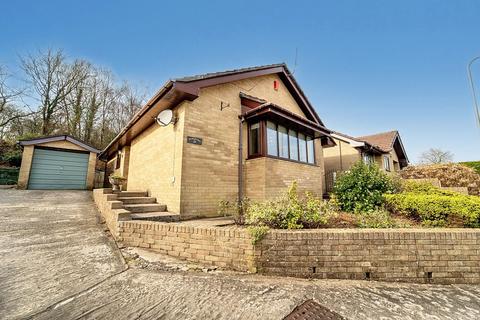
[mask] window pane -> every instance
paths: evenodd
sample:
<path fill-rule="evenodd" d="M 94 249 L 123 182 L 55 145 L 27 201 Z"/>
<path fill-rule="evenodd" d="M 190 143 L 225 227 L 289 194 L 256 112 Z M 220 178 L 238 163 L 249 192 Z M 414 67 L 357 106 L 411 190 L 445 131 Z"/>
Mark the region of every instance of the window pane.
<path fill-rule="evenodd" d="M 277 146 L 278 144 L 277 135 L 276 124 L 273 123 L 269 121 L 267 123 L 267 149 L 268 155 L 277 156 L 278 156 L 278 150 Z"/>
<path fill-rule="evenodd" d="M 300 133 L 298 134 L 299 146 L 299 160 L 303 162 L 307 162 L 307 149 L 306 138 L 304 134 Z"/>
<path fill-rule="evenodd" d="M 288 158 L 288 140 L 287 129 L 284 127 L 279 125 L 278 127 L 279 155 L 279 156 L 284 158 Z"/>
<path fill-rule="evenodd" d="M 386 171 L 390 171 L 390 163 L 389 158 L 388 156 L 384 156 L 384 167 Z"/>
<path fill-rule="evenodd" d="M 314 141 L 311 137 L 307 136 L 307 149 L 308 163 L 312 163 L 311 164 L 315 163 L 314 156 Z"/>
<path fill-rule="evenodd" d="M 249 139 L 249 155 L 259 154 L 259 146 L 260 132 L 259 134 L 260 127 L 259 123 L 255 123 L 250 126 Z"/>
<path fill-rule="evenodd" d="M 298 160 L 298 143 L 297 132 L 293 130 L 289 130 L 289 137 L 290 155 L 290 159 L 294 160 Z"/>

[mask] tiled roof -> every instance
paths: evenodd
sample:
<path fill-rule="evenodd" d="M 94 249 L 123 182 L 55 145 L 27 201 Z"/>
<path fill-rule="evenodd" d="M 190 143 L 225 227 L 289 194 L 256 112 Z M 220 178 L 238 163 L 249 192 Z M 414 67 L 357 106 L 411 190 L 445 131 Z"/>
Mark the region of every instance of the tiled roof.
<path fill-rule="evenodd" d="M 355 139 L 357 140 L 364 141 L 372 145 L 376 146 L 385 152 L 390 152 L 388 151 L 392 150 L 395 139 L 398 135 L 398 131 L 394 130 L 395 131 L 392 131 L 381 133 L 366 136 L 356 137 Z"/>
<path fill-rule="evenodd" d="M 187 82 L 206 79 L 234 74 L 239 73 L 254 71 L 278 67 L 282 67 L 288 70 L 285 63 L 281 63 L 277 64 L 274 64 L 259 66 L 250 67 L 237 69 L 228 70 L 219 72 L 208 73 L 191 76 L 188 76 L 174 79 L 174 81 L 183 82 Z"/>

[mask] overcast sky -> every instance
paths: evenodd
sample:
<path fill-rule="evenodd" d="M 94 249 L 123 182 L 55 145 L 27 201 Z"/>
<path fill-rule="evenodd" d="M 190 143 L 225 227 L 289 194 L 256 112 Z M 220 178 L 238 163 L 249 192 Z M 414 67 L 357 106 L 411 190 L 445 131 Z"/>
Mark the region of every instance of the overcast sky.
<path fill-rule="evenodd" d="M 62 48 L 69 57 L 85 58 L 113 70 L 119 77 L 147 87 L 151 94 L 169 78 L 248 66 L 286 62 L 323 120 L 329 128 L 355 136 L 396 129 L 400 131 L 410 160 L 416 162 L 420 153 L 433 146 L 454 152 L 456 161 L 480 160 L 480 130 L 475 124 L 472 100 L 467 81 L 466 66 L 469 60 L 480 53 L 480 1 L 338 1 L 168 1 L 99 1 L 16 1 L 4 1 L 0 7 L 0 63 L 7 64 L 13 72 L 19 55 L 47 48 Z M 480 92 L 480 62 L 474 68 Z M 296 48 L 298 52 L 297 67 L 294 66 Z"/>

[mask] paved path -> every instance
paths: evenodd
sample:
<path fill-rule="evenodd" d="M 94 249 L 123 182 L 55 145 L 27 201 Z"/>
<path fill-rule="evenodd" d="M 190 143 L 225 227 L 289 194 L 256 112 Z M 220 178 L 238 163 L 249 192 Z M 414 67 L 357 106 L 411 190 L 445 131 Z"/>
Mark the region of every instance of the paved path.
<path fill-rule="evenodd" d="M 400 284 L 362 281 L 308 280 L 251 275 L 223 272 L 180 271 L 173 267 L 170 258 L 167 266 L 160 257 L 147 262 L 142 259 L 127 257 L 130 267 L 125 271 L 119 252 L 111 243 L 95 220 L 95 211 L 87 192 L 27 192 L 13 191 L 0 191 L 0 251 L 2 262 L 0 270 L 0 318 L 70 319 L 282 319 L 299 304 L 308 299 L 313 299 L 324 306 L 348 319 L 480 319 L 480 286 L 449 286 Z"/>

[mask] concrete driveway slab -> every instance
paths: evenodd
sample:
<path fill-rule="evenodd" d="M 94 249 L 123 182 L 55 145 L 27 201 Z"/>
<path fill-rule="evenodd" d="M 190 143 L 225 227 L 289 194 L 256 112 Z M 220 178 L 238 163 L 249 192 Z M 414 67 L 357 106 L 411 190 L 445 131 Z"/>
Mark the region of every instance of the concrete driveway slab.
<path fill-rule="evenodd" d="M 36 191 L 0 190 L 0 258 L 2 262 L 0 270 L 0 319 L 21 318 L 39 311 L 65 298 L 92 286 L 125 268 L 122 258 L 114 244 L 107 236 L 96 220 L 95 207 L 91 198 L 91 193 L 86 191 Z"/>
<path fill-rule="evenodd" d="M 298 305 L 309 299 L 313 299 L 326 308 L 348 319 L 391 319 L 406 320 L 429 319 L 448 319 L 455 320 L 480 318 L 480 288 L 472 286 L 444 286 L 357 281 L 325 280 L 306 281 L 298 279 L 265 277 L 254 275 L 240 275 L 181 272 L 163 272 L 135 269 L 131 269 L 104 282 L 87 293 L 77 296 L 66 303 L 38 315 L 34 319 L 114 319 L 118 320 L 141 319 L 282 319 Z"/>

